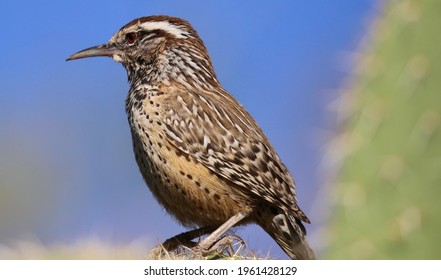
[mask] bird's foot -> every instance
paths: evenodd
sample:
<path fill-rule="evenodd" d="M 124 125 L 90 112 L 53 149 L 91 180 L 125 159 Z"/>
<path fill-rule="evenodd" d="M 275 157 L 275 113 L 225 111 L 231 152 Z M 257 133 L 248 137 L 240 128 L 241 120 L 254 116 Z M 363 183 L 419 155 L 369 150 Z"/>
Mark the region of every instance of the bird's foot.
<path fill-rule="evenodd" d="M 192 248 L 193 253 L 195 258 L 200 258 L 215 259 L 229 257 L 234 257 L 238 251 L 245 247 L 245 243 L 242 238 L 234 234 L 229 234 L 231 235 L 226 235 L 221 237 L 214 242 L 208 243 L 206 239 L 202 241 Z"/>
<path fill-rule="evenodd" d="M 149 259 L 158 259 L 165 258 L 170 259 L 172 255 L 180 255 L 184 249 L 189 248 L 194 248 L 198 244 L 192 240 L 208 233 L 212 232 L 215 228 L 211 226 L 201 228 L 182 233 L 168 239 L 154 248 L 149 252 Z"/>

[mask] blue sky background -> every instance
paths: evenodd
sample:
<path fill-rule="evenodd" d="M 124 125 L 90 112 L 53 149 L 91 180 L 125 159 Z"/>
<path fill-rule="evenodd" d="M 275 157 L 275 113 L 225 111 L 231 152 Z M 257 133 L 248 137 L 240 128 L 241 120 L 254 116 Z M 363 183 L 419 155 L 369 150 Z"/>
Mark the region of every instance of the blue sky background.
<path fill-rule="evenodd" d="M 152 197 L 139 174 L 132 151 L 130 133 L 124 110 L 124 101 L 128 88 L 125 70 L 110 59 L 100 58 L 65 63 L 66 57 L 79 50 L 105 42 L 124 24 L 137 17 L 156 14 L 174 15 L 189 20 L 198 31 L 210 53 L 219 79 L 225 88 L 244 104 L 261 126 L 296 179 L 299 203 L 314 223 L 309 228 L 312 246 L 318 248 L 322 244 L 315 233 L 322 223 L 316 202 L 324 192 L 319 189 L 324 180 L 320 166 L 327 135 L 332 123 L 327 107 L 336 95 L 350 69 L 349 54 L 355 50 L 366 33 L 369 21 L 376 10 L 376 0 L 314 1 L 124 1 L 3 1 L 0 5 L 1 44 L 0 86 L 0 243 L 6 244 L 31 237 L 40 240 L 43 244 L 70 243 L 85 236 L 96 235 L 113 243 L 125 243 L 141 237 L 147 237 L 146 250 L 157 242 L 185 230 L 168 217 Z M 257 226 L 249 226 L 239 231 L 250 247 L 282 258 L 286 257 L 274 242 Z"/>

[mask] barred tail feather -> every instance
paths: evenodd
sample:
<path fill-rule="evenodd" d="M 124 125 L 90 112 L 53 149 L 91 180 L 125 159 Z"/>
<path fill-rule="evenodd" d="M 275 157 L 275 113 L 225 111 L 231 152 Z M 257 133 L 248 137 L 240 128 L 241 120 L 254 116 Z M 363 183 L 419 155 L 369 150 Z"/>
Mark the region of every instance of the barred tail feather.
<path fill-rule="evenodd" d="M 261 213 L 261 217 L 257 220 L 260 226 L 272 237 L 291 259 L 308 260 L 315 259 L 315 255 L 313 251 L 310 247 L 306 239 L 306 231 L 301 221 L 284 213 L 272 213 L 275 211 L 265 211 Z"/>

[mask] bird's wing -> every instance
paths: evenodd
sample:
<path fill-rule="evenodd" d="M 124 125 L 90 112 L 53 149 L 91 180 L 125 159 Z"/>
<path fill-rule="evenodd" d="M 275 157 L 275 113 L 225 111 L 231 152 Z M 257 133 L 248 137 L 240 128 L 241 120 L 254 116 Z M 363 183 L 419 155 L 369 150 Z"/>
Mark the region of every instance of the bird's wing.
<path fill-rule="evenodd" d="M 227 182 L 242 189 L 243 191 L 265 200 L 284 209 L 302 221 L 310 223 L 305 214 L 299 209 L 295 196 L 295 184 L 293 179 L 266 137 L 254 120 L 243 107 L 230 95 L 224 91 L 214 93 L 208 92 L 190 92 L 182 90 L 166 96 L 170 99 L 165 102 L 164 112 L 165 116 L 167 141 L 182 152 L 190 156 Z M 168 107 L 167 104 L 175 104 Z"/>

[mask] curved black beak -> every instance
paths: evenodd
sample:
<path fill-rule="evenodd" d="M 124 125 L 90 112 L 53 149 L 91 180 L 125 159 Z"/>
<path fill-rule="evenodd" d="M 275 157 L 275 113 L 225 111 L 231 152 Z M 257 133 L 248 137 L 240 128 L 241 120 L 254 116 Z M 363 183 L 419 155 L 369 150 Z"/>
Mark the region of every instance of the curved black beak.
<path fill-rule="evenodd" d="M 115 46 L 107 44 L 103 44 L 97 46 L 91 47 L 80 51 L 68 57 L 66 60 L 67 61 L 78 59 L 91 57 L 102 56 L 112 57 L 118 50 Z"/>

